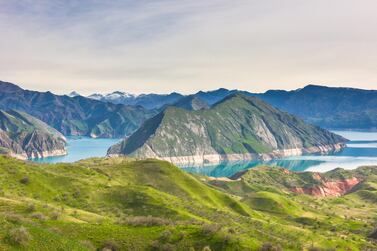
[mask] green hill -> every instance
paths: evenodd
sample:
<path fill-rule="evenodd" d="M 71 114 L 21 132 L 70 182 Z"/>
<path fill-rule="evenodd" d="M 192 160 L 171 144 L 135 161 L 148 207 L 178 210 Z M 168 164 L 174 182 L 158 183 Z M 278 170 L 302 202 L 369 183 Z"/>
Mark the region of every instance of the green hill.
<path fill-rule="evenodd" d="M 43 122 L 25 113 L 13 110 L 6 111 L 0 110 L 0 152 L 21 158 L 45 157 L 49 156 L 66 154 L 66 148 L 65 150 L 66 141 L 63 135 Z"/>
<path fill-rule="evenodd" d="M 282 248 L 273 250 L 307 250 L 311 247 L 357 250 L 377 248 L 367 237 L 373 230 L 373 218 L 376 213 L 375 205 L 354 193 L 347 195 L 347 201 L 343 197 L 319 199 L 305 195 L 296 195 L 276 187 L 267 191 L 258 190 L 245 182 L 237 181 L 220 181 L 216 184 L 206 178 L 185 173 L 170 163 L 151 159 L 141 161 L 125 158 L 94 158 L 71 164 L 57 164 L 53 165 L 29 163 L 6 157 L 0 157 L 0 250 L 210 250 L 251 250 L 271 250 L 266 248 Z M 255 193 L 250 196 L 245 200 L 246 193 Z M 345 213 L 355 218 L 344 218 Z M 371 186 L 375 184 L 371 179 Z"/>
<path fill-rule="evenodd" d="M 143 158 L 151 157 L 169 160 L 174 163 L 199 164 L 229 160 L 268 158 L 305 153 L 325 152 L 341 148 L 345 139 L 326 130 L 307 124 L 300 119 L 278 110 L 254 97 L 249 97 L 239 94 L 235 94 L 228 97 L 216 104 L 210 109 L 191 111 L 174 107 L 170 107 L 153 118 L 147 121 L 132 135 L 109 149 L 109 155 L 128 155 Z"/>

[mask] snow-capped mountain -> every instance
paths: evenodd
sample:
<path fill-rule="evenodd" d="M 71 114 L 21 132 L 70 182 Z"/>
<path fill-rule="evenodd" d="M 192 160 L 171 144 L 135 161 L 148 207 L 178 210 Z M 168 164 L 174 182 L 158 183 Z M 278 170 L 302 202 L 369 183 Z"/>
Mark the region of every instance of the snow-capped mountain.
<path fill-rule="evenodd" d="M 89 98 L 105 102 L 108 102 L 116 104 L 135 105 L 139 105 L 145 108 L 150 109 L 160 108 L 167 104 L 172 104 L 178 101 L 178 100 L 184 96 L 178 93 L 162 94 L 143 94 L 137 95 L 119 91 L 117 91 L 107 94 L 100 94 L 96 93 L 88 96 Z"/>
<path fill-rule="evenodd" d="M 78 92 L 74 91 L 70 92 L 67 96 L 72 97 L 81 96 Z"/>

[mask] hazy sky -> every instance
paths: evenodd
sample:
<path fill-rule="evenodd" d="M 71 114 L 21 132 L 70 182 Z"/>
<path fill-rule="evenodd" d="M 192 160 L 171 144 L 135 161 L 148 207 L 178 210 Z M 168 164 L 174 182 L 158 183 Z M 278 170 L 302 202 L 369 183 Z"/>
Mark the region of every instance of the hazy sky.
<path fill-rule="evenodd" d="M 162 93 L 176 91 L 187 93 L 202 89 L 207 90 L 221 87 L 242 89 L 252 91 L 263 91 L 269 89 L 295 89 L 310 83 L 334 86 L 350 86 L 377 90 L 377 0 L 234 0 L 137 0 L 109 1 L 95 0 L 91 1 L 77 0 L 0 0 L 0 79 L 20 84 L 24 88 L 38 90 L 50 90 L 60 94 L 75 90 L 85 94 L 118 90 L 135 93 L 157 92 Z"/>

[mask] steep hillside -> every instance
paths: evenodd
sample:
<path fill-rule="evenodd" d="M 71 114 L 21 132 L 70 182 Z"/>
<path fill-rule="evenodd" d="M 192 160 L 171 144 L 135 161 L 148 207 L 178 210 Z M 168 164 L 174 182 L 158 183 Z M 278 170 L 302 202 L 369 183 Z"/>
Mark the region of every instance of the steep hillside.
<path fill-rule="evenodd" d="M 207 163 L 213 163 L 230 160 L 268 159 L 276 157 L 306 153 L 326 152 L 340 149 L 345 141 L 342 137 L 308 124 L 293 116 L 282 112 L 254 97 L 248 97 L 244 95 L 236 94 L 226 98 L 209 109 L 197 111 L 192 111 L 171 107 L 146 122 L 132 135 L 120 143 L 110 148 L 108 152 L 111 155 L 128 155 L 140 158 L 146 158 L 150 157 L 164 159 L 176 163 L 201 165 Z"/>
<path fill-rule="evenodd" d="M 145 119 L 152 116 L 157 112 L 148 110 L 139 106 L 132 106 L 118 105 L 102 102 L 79 96 L 72 97 L 55 95 L 50 92 L 40 92 L 24 90 L 17 86 L 10 83 L 0 82 L 0 109 L 14 109 L 26 112 L 50 125 L 65 135 L 83 135 L 95 137 L 122 137 L 131 133 L 138 128 Z"/>
<path fill-rule="evenodd" d="M 66 142 L 63 135 L 43 122 L 25 113 L 12 110 L 6 111 L 0 110 L 0 152 L 23 159 L 30 158 L 45 157 L 50 156 L 63 155 L 67 153 L 65 148 Z"/>
<path fill-rule="evenodd" d="M 242 194 L 233 196 L 233 190 L 211 184 L 203 177 L 198 177 L 185 173 L 168 162 L 153 160 L 136 161 L 132 159 L 120 158 L 98 158 L 85 160 L 71 164 L 43 165 L 19 161 L 11 158 L 0 156 L 0 181 L 2 185 L 0 192 L 0 250 L 107 250 L 161 250 L 272 250 L 308 250 L 313 247 L 351 250 L 372 249 L 376 247 L 367 237 L 373 230 L 373 217 L 375 213 L 372 203 L 355 199 L 350 205 L 343 201 L 321 200 L 300 195 L 294 197 L 286 193 L 276 194 L 261 194 L 270 198 L 271 205 L 283 205 L 282 213 L 268 212 L 262 208 L 254 209 L 253 199 L 245 200 Z M 355 219 L 341 217 L 347 208 L 349 216 L 356 212 Z M 328 206 L 338 214 L 327 214 Z M 236 180 L 229 183 L 237 185 Z M 293 209 L 297 210 L 291 215 Z"/>

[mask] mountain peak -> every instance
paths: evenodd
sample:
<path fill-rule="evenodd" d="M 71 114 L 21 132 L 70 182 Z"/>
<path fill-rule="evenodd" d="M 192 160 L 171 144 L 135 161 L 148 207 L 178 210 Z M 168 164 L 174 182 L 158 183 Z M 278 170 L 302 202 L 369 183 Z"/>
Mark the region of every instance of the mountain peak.
<path fill-rule="evenodd" d="M 67 96 L 72 97 L 81 96 L 78 92 L 74 91 L 70 92 Z"/>
<path fill-rule="evenodd" d="M 173 106 L 182 108 L 188 110 L 199 110 L 208 109 L 209 107 L 209 106 L 205 101 L 198 97 L 194 95 L 190 95 L 181 99 L 173 105 Z"/>
<path fill-rule="evenodd" d="M 23 89 L 16 85 L 8 82 L 0 81 L 0 90 L 3 92 L 15 92 L 23 90 Z"/>

